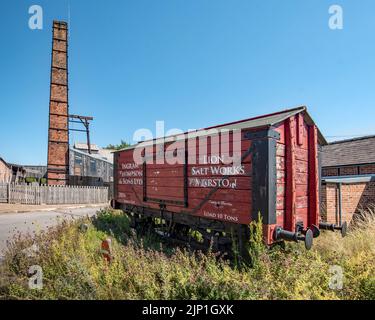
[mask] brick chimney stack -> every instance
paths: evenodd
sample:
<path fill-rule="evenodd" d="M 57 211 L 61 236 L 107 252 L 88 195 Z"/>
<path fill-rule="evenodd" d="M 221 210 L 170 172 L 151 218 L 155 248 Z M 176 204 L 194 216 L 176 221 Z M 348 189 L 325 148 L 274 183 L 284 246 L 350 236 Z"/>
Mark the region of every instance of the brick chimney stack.
<path fill-rule="evenodd" d="M 48 150 L 48 164 L 47 175 L 48 185 L 65 185 L 68 183 L 69 169 L 69 114 L 68 91 L 68 26 L 66 22 L 58 21 L 53 21 L 53 41 L 52 48 L 51 71 L 49 115 Z"/>

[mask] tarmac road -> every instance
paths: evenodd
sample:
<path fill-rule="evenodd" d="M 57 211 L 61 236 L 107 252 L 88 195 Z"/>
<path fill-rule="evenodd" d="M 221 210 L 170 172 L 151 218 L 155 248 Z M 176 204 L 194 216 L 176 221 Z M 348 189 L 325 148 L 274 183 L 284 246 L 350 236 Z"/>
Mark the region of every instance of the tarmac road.
<path fill-rule="evenodd" d="M 100 207 L 89 207 L 85 208 L 67 209 L 61 208 L 50 211 L 35 211 L 23 213 L 0 213 L 0 259 L 3 254 L 4 247 L 6 249 L 7 240 L 12 238 L 17 232 L 26 233 L 44 229 L 50 226 L 56 225 L 60 219 L 70 220 L 86 216 L 91 216 L 95 215 L 97 211 L 101 209 Z"/>

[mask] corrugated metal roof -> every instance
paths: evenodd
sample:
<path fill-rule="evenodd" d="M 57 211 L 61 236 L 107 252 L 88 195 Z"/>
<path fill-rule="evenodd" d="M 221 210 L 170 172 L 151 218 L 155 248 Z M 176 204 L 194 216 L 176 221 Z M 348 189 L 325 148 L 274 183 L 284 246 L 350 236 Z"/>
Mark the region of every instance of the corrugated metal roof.
<path fill-rule="evenodd" d="M 111 162 L 113 162 L 113 155 L 114 157 L 113 152 L 116 150 L 100 149 L 99 150 L 97 155 L 101 156 L 102 158 L 106 159 Z"/>
<path fill-rule="evenodd" d="M 375 163 L 375 136 L 366 136 L 364 137 L 347 140 L 338 141 L 330 143 L 322 148 L 322 167 L 332 167 L 341 166 L 362 164 Z"/>
<path fill-rule="evenodd" d="M 86 152 L 73 148 L 70 148 L 70 150 L 76 153 L 84 155 L 92 158 L 98 160 L 103 161 L 108 163 L 113 164 L 113 162 L 106 158 L 101 156 L 100 154 L 90 154 Z"/>
<path fill-rule="evenodd" d="M 86 150 L 88 150 L 88 145 L 87 143 L 83 143 L 77 142 L 79 143 L 75 143 L 74 146 L 75 149 Z M 95 144 L 90 144 L 92 152 L 93 151 L 99 151 L 99 147 Z"/>
<path fill-rule="evenodd" d="M 303 112 L 307 121 L 313 123 L 312 119 L 309 115 L 305 106 L 295 108 L 286 110 L 275 113 L 260 116 L 239 121 L 227 123 L 211 127 L 200 129 L 182 134 L 169 136 L 162 138 L 151 140 L 146 141 L 141 143 L 157 144 L 171 142 L 180 140 L 185 139 L 186 134 L 189 134 L 188 138 L 194 138 L 202 136 L 212 135 L 216 129 L 225 130 L 253 129 L 257 128 L 268 127 L 273 126 L 282 122 L 290 117 Z M 321 144 L 326 144 L 326 140 L 318 129 L 319 140 Z M 133 145 L 118 151 L 133 149 L 138 145 Z"/>

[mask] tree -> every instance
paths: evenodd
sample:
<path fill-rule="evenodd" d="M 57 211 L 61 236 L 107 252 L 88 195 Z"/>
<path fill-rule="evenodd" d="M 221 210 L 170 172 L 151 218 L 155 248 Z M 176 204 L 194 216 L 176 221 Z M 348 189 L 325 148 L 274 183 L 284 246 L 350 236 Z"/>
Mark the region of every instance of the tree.
<path fill-rule="evenodd" d="M 120 150 L 122 149 L 130 146 L 130 144 L 123 140 L 121 140 L 121 143 L 116 145 L 114 145 L 110 144 L 103 148 L 105 149 L 116 150 Z"/>

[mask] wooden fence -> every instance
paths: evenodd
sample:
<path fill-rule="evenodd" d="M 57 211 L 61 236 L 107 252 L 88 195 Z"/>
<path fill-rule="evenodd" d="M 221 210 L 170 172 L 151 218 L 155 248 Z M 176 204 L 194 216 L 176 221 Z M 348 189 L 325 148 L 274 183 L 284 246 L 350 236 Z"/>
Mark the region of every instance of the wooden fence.
<path fill-rule="evenodd" d="M 109 201 L 108 196 L 109 194 L 108 187 L 73 186 L 48 186 L 30 185 L 8 184 L 0 184 L 0 203 L 21 204 L 30 204 L 34 205 L 47 204 L 90 204 L 105 203 Z"/>

